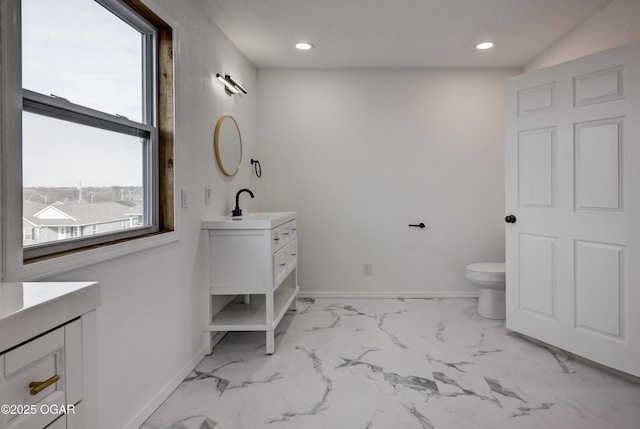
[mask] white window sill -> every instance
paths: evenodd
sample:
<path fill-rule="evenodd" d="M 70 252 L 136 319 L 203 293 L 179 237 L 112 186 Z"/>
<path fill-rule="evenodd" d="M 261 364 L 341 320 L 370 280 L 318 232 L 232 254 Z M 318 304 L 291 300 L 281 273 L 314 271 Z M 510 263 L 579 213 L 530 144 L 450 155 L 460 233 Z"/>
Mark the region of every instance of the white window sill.
<path fill-rule="evenodd" d="M 113 259 L 129 255 L 171 243 L 179 241 L 180 238 L 177 232 L 170 232 L 128 241 L 66 255 L 24 265 L 15 276 L 15 281 L 32 281 L 39 280 L 82 268 Z"/>

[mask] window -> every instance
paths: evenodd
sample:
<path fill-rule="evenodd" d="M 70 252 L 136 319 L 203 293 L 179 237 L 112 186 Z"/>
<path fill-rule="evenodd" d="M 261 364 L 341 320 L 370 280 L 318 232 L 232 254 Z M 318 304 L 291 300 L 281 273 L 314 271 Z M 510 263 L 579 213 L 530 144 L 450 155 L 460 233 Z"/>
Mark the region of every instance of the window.
<path fill-rule="evenodd" d="M 34 238 L 35 229 L 31 227 L 24 227 L 23 230 L 23 240 L 26 241 L 33 240 Z"/>
<path fill-rule="evenodd" d="M 33 231 L 54 231 L 58 233 L 23 234 L 23 259 L 28 262 L 53 255 L 173 230 L 173 187 L 172 164 L 173 142 L 171 28 L 138 0 L 66 0 L 62 2 L 47 0 L 11 0 L 20 12 L 22 44 L 16 48 L 22 65 L 20 80 L 22 91 L 20 173 L 22 181 L 22 222 L 33 226 Z"/>

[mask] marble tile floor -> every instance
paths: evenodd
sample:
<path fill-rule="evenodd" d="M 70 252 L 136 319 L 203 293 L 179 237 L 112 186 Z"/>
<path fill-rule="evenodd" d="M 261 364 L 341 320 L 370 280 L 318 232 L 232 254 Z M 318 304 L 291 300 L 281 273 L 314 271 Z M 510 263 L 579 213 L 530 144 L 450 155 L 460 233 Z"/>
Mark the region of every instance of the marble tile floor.
<path fill-rule="evenodd" d="M 640 429 L 640 385 L 532 343 L 505 329 L 504 322 L 483 319 L 475 314 L 476 300 L 470 299 L 316 299 L 300 299 L 297 311 L 285 316 L 276 332 L 276 349 L 272 356 L 266 355 L 264 333 L 229 333 L 140 428 L 147 429 L 295 428 L 370 429 L 378 428 L 457 429 L 509 428 L 526 429 Z"/>

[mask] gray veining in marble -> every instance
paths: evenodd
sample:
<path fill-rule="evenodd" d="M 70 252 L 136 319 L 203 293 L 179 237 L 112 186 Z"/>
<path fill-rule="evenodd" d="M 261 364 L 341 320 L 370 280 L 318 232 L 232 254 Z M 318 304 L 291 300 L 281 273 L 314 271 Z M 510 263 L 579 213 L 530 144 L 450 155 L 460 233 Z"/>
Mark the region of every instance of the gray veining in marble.
<path fill-rule="evenodd" d="M 506 330 L 503 323 L 480 318 L 475 313 L 475 299 L 384 299 L 358 300 L 299 299 L 297 311 L 286 315 L 276 331 L 276 352 L 271 356 L 264 354 L 264 333 L 236 332 L 227 335 L 144 424 L 141 429 L 210 429 L 214 428 L 337 429 L 415 428 L 420 429 L 640 429 L 640 386 L 551 349 L 536 344 Z"/>
<path fill-rule="evenodd" d="M 434 427 L 430 420 L 425 416 L 416 410 L 415 406 L 405 406 L 411 415 L 413 415 L 418 421 L 423 429 L 434 429 Z"/>
<path fill-rule="evenodd" d="M 319 374 L 325 384 L 325 389 L 321 398 L 314 404 L 310 410 L 300 412 L 294 411 L 288 411 L 283 414 L 282 417 L 265 422 L 269 424 L 276 422 L 287 421 L 299 416 L 312 416 L 328 408 L 327 403 L 328 397 L 332 390 L 333 383 L 331 379 L 327 378 L 324 373 L 322 366 L 322 361 L 317 356 L 313 350 L 307 350 L 301 347 L 296 347 L 296 349 L 303 350 L 313 362 L 313 367 L 317 374 Z"/>
<path fill-rule="evenodd" d="M 217 423 L 211 420 L 205 416 L 193 416 L 177 422 L 166 429 L 214 429 Z"/>
<path fill-rule="evenodd" d="M 499 381 L 485 377 L 485 380 L 489 386 L 492 391 L 497 393 L 506 397 L 511 397 L 519 400 L 526 403 L 522 398 L 512 391 L 503 387 Z"/>
<path fill-rule="evenodd" d="M 476 393 L 472 390 L 465 388 L 459 385 L 457 381 L 451 378 L 447 377 L 444 373 L 440 372 L 434 372 L 433 375 L 435 380 L 445 384 L 457 387 L 461 391 L 447 394 L 446 396 L 451 397 L 462 395 L 470 395 L 482 400 L 486 400 L 501 408 L 503 407 L 498 400 L 493 396 L 488 396 L 480 395 Z"/>

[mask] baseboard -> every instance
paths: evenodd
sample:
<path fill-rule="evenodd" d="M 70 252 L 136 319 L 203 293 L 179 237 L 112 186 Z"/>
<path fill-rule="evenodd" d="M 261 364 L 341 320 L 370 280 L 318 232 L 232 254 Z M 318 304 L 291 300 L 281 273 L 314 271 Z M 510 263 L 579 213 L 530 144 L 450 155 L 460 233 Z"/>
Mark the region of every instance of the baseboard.
<path fill-rule="evenodd" d="M 158 394 L 157 394 L 124 426 L 124 429 L 138 429 L 153 413 L 174 391 L 206 355 L 206 345 L 162 388 Z"/>
<path fill-rule="evenodd" d="M 299 298 L 307 298 L 320 299 L 324 298 L 333 299 L 419 299 L 470 299 L 478 298 L 480 292 L 452 292 L 433 291 L 417 292 L 378 292 L 374 291 L 360 292 L 355 292 L 329 291 L 325 292 L 309 291 L 301 291 L 297 294 Z"/>

